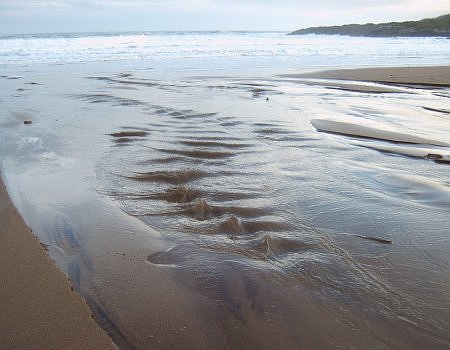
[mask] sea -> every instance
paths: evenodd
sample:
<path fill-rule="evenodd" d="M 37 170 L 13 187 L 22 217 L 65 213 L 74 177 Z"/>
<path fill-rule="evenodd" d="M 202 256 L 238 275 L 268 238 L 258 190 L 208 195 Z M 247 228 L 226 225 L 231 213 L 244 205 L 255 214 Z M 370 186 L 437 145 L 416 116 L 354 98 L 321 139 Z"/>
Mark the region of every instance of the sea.
<path fill-rule="evenodd" d="M 338 81 L 329 79 L 301 79 L 297 74 L 333 69 L 384 67 L 450 66 L 450 41 L 445 38 L 373 38 L 310 35 L 293 36 L 280 32 L 210 32 L 55 33 L 0 36 L 0 169 L 13 202 L 56 263 L 88 303 L 96 319 L 121 349 L 444 349 L 450 348 L 450 88 L 443 86 Z"/>
<path fill-rule="evenodd" d="M 436 65 L 449 64 L 448 38 L 369 38 L 337 36 L 304 35 L 300 36 L 288 35 L 284 32 L 213 32 L 141 32 L 119 33 L 85 33 L 0 35 L 0 53 L 2 69 L 6 67 L 33 67 L 40 70 L 47 66 L 114 62 L 135 67 L 148 67 L 162 72 L 208 70 L 228 72 L 237 71 L 247 75 L 252 71 L 281 73 L 290 70 L 297 72 L 307 69 L 312 70 L 344 67 L 423 65 Z"/>

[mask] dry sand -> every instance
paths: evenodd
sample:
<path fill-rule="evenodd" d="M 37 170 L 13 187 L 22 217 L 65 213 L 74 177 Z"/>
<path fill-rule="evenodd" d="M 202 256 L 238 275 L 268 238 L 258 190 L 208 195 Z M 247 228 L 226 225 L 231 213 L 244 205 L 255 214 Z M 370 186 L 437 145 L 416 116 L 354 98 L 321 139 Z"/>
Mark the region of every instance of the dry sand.
<path fill-rule="evenodd" d="M 9 198 L 3 183 L 0 178 L 0 337 L 0 349 L 116 349 L 109 337 L 95 322 L 88 307 L 80 295 L 73 291 L 70 283 L 65 276 L 50 259 L 36 237 L 26 225 L 11 202 Z"/>
<path fill-rule="evenodd" d="M 403 85 L 415 85 L 441 87 L 450 87 L 450 66 L 437 66 L 433 67 L 403 67 L 348 69 L 323 71 L 301 74 L 289 75 L 289 77 L 301 78 L 324 79 L 349 80 L 354 81 L 366 81 L 370 82 Z"/>

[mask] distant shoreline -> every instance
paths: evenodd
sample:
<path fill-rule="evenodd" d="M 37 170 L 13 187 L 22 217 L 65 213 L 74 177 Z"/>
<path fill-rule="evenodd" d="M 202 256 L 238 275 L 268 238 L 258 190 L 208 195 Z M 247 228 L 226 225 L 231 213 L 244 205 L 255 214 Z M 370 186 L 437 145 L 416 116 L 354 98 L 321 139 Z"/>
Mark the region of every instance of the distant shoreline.
<path fill-rule="evenodd" d="M 309 34 L 324 35 L 342 35 L 362 37 L 439 37 L 450 38 L 450 13 L 436 18 L 424 19 L 417 21 L 393 22 L 376 24 L 372 23 L 360 24 L 349 24 L 338 26 L 329 26 L 311 27 L 302 29 L 289 33 L 289 35 L 305 35 Z"/>

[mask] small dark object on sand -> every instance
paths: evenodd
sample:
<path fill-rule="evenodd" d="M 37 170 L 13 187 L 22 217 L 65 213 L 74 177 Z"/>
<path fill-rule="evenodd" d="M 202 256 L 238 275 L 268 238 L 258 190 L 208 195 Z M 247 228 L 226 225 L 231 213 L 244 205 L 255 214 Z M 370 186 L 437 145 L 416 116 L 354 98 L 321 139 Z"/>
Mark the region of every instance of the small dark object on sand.
<path fill-rule="evenodd" d="M 26 125 L 32 124 L 32 121 L 28 120 L 25 120 L 23 123 Z"/>
<path fill-rule="evenodd" d="M 381 243 L 388 244 L 392 244 L 392 241 L 390 240 L 382 239 L 382 238 L 366 236 L 362 235 L 355 234 L 354 236 L 364 239 L 375 241 Z"/>
<path fill-rule="evenodd" d="M 339 233 L 342 235 L 347 235 L 356 237 L 360 238 L 377 242 L 385 244 L 392 244 L 393 242 L 393 241 L 377 237 L 361 235 L 360 234 L 348 233 Z"/>
<path fill-rule="evenodd" d="M 444 157 L 438 154 L 433 154 L 431 153 L 425 156 L 426 159 L 435 160 L 440 160 Z"/>

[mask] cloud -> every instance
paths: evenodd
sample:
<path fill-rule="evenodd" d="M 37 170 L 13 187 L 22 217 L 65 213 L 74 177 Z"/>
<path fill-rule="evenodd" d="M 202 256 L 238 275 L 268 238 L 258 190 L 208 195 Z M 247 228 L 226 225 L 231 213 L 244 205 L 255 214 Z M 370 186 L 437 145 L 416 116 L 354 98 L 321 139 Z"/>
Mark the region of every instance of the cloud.
<path fill-rule="evenodd" d="M 293 30 L 304 26 L 393 21 L 431 17 L 450 12 L 450 0 L 363 0 L 336 1 L 332 0 L 200 0 L 91 0 L 22 0 L 18 1 L 0 0 L 0 33 L 54 31 L 134 30 L 198 30 L 219 29 L 228 30 L 233 29 L 256 30 Z"/>

